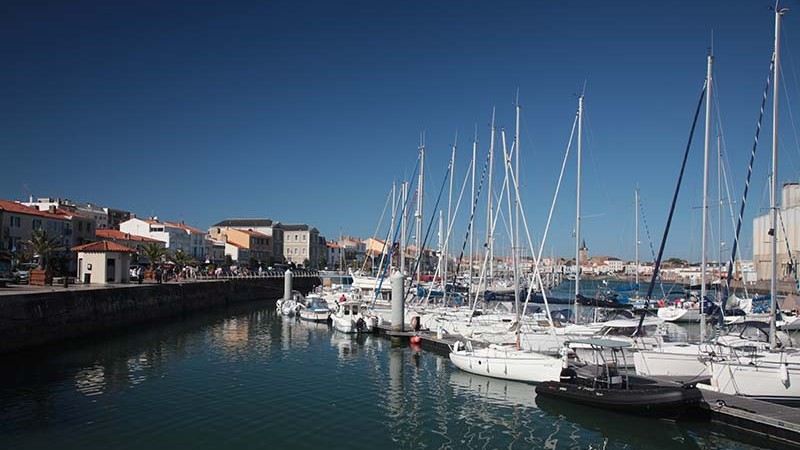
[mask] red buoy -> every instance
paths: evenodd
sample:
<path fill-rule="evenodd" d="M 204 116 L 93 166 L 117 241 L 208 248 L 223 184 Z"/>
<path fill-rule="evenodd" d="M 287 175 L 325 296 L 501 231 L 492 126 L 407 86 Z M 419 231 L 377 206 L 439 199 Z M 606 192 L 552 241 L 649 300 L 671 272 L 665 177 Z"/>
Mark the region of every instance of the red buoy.
<path fill-rule="evenodd" d="M 413 336 L 410 338 L 410 342 L 413 344 L 419 344 L 421 341 L 421 337 L 419 336 Z"/>

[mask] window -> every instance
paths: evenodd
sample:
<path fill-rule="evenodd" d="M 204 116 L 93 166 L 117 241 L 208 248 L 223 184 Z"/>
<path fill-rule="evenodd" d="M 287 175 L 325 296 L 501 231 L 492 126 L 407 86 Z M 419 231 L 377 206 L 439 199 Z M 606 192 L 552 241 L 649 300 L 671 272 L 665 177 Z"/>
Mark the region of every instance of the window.
<path fill-rule="evenodd" d="M 303 235 L 302 238 L 303 241 L 306 241 L 306 235 Z"/>
<path fill-rule="evenodd" d="M 294 240 L 297 241 L 298 241 L 298 234 L 295 234 L 294 236 Z"/>
<path fill-rule="evenodd" d="M 306 249 L 304 248 L 302 248 L 302 255 L 305 255 L 306 253 Z"/>
<path fill-rule="evenodd" d="M 41 229 L 42 227 L 42 223 L 41 219 L 33 219 L 32 224 L 32 228 L 35 230 Z"/>
<path fill-rule="evenodd" d="M 12 216 L 11 219 L 11 226 L 14 227 L 21 227 L 21 224 L 20 217 L 16 216 Z"/>
<path fill-rule="evenodd" d="M 83 222 L 80 222 L 79 220 L 78 225 L 78 231 L 81 232 L 83 231 Z"/>

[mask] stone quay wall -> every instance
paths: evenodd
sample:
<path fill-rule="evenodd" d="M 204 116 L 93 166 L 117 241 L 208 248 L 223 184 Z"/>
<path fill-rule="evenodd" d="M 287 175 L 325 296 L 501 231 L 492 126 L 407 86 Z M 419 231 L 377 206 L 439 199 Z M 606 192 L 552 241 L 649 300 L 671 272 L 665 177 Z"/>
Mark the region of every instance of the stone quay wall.
<path fill-rule="evenodd" d="M 46 290 L 0 295 L 0 352 L 10 352 L 91 334 L 182 315 L 212 308 L 225 307 L 229 304 L 260 300 L 273 302 L 282 297 L 284 290 L 284 278 L 246 278 L 196 282 L 112 286 L 107 288 Z M 293 288 L 306 294 L 322 282 L 318 277 L 294 277 Z"/>

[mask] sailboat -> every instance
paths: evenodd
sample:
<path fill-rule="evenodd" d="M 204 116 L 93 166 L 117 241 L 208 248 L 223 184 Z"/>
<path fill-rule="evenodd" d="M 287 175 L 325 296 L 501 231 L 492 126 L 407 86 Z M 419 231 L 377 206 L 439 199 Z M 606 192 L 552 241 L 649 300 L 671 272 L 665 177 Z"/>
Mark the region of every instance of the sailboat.
<path fill-rule="evenodd" d="M 776 324 L 777 306 L 777 236 L 779 207 L 777 203 L 778 185 L 778 113 L 780 58 L 780 28 L 782 16 L 788 12 L 788 8 L 775 8 L 775 29 L 773 85 L 773 117 L 771 195 L 772 232 L 770 234 L 771 245 L 770 326 L 770 351 L 749 357 L 745 355 L 719 360 L 709 361 L 711 374 L 711 388 L 719 392 L 750 397 L 779 402 L 800 402 L 800 353 L 795 349 L 779 348 L 777 344 Z"/>
<path fill-rule="evenodd" d="M 655 375 L 710 376 L 710 385 L 697 385 L 728 394 L 745 396 L 780 402 L 794 402 L 800 400 L 800 355 L 785 338 L 781 339 L 776 329 L 776 285 L 777 275 L 776 252 L 776 233 L 770 233 L 772 247 L 771 306 L 769 331 L 765 330 L 763 324 L 755 322 L 747 323 L 741 332 L 720 336 L 711 342 L 684 346 L 673 345 L 635 355 L 637 373 Z M 773 230 L 777 228 L 777 146 L 779 54 L 780 19 L 787 9 L 776 10 L 775 36 L 775 48 L 771 70 L 774 78 L 773 119 L 773 161 L 771 182 L 772 196 L 772 222 Z M 765 335 L 769 342 L 769 347 L 761 340 L 756 338 Z M 762 105 L 766 98 L 765 89 Z"/>
<path fill-rule="evenodd" d="M 455 366 L 467 372 L 498 378 L 539 383 L 552 380 L 557 380 L 562 370 L 567 364 L 567 348 L 562 348 L 558 356 L 542 352 L 522 349 L 520 328 L 522 324 L 520 299 L 518 262 L 519 222 L 520 212 L 524 221 L 524 214 L 520 200 L 518 183 L 519 133 L 519 120 L 520 106 L 516 104 L 516 121 L 517 125 L 515 139 L 512 149 L 517 159 L 516 169 L 512 169 L 510 157 L 505 146 L 505 133 L 503 132 L 503 149 L 506 175 L 505 182 L 505 190 L 509 193 L 506 197 L 509 215 L 512 216 L 511 197 L 511 188 L 513 184 L 516 218 L 515 229 L 510 231 L 513 266 L 515 302 L 515 319 L 513 331 L 516 337 L 515 346 L 504 346 L 493 344 L 483 348 L 474 348 L 469 340 L 464 347 L 457 343 L 451 349 L 450 358 Z M 552 319 L 545 303 L 550 335 L 543 333 L 538 334 L 550 342 L 559 344 L 560 340 L 556 337 Z M 579 101 L 578 117 L 576 120 L 580 123 L 583 100 L 582 94 Z M 538 263 L 538 256 L 534 274 L 540 277 Z"/>

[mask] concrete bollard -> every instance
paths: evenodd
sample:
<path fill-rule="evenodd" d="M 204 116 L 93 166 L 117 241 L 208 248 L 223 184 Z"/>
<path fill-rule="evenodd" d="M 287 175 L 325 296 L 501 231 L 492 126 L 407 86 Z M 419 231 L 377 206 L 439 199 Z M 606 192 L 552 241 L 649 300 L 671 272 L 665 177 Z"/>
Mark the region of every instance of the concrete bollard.
<path fill-rule="evenodd" d="M 392 291 L 392 296 L 391 303 L 392 307 L 391 316 L 391 323 L 392 331 L 399 332 L 404 331 L 404 277 L 401 272 L 396 272 L 390 279 Z"/>
<path fill-rule="evenodd" d="M 284 275 L 285 275 L 284 293 L 283 300 L 288 300 L 292 299 L 292 289 L 293 291 L 292 282 L 292 273 L 290 269 L 287 269 Z"/>

